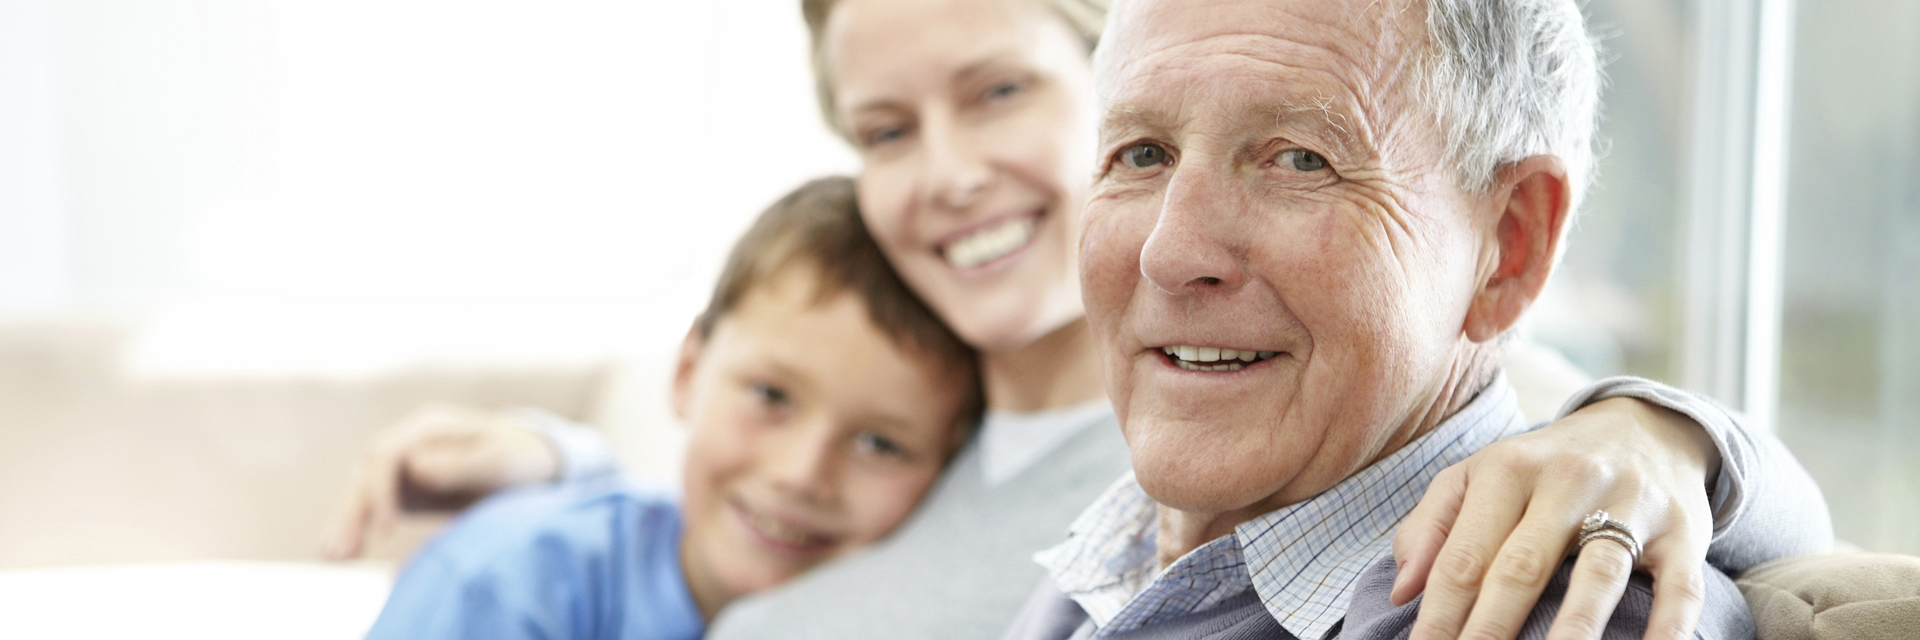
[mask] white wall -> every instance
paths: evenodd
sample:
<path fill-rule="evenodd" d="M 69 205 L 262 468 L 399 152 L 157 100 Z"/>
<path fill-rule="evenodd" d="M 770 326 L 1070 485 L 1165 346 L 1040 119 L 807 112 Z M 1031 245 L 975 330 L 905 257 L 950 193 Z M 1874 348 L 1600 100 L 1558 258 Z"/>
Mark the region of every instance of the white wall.
<path fill-rule="evenodd" d="M 61 309 L 134 318 L 145 331 L 134 347 L 134 366 L 158 372 L 361 371 L 416 360 L 574 360 L 675 342 L 701 302 L 728 243 L 758 209 L 807 177 L 855 169 L 854 157 L 818 122 L 796 1 L 540 2 L 197 0 L 127 3 L 104 0 L 0 0 L 0 120 L 0 195 L 0 313 Z"/>

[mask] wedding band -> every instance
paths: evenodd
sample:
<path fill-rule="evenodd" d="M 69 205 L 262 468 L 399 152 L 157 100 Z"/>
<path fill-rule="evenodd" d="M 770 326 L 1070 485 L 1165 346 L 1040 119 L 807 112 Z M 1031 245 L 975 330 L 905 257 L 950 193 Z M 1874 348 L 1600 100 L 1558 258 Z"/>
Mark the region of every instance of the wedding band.
<path fill-rule="evenodd" d="M 1599 510 L 1586 517 L 1582 524 L 1578 545 L 1583 549 L 1589 541 L 1596 539 L 1606 539 L 1621 544 L 1629 551 L 1633 565 L 1638 566 L 1642 553 L 1642 546 L 1628 526 L 1623 522 L 1612 518 L 1603 510 Z"/>

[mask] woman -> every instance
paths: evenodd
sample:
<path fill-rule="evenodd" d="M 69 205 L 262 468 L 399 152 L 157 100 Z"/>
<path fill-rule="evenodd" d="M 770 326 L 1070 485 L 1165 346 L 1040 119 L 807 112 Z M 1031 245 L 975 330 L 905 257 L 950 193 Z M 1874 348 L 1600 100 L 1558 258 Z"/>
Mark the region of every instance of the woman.
<path fill-rule="evenodd" d="M 1103 4 L 1080 0 L 805 0 L 823 114 L 863 157 L 859 199 L 869 226 L 902 276 L 959 335 L 979 350 L 990 415 L 913 519 L 872 551 L 834 564 L 725 612 L 710 631 L 713 638 L 810 637 L 997 637 L 1042 573 L 1028 556 L 1057 541 L 1071 519 L 1128 466 L 1126 450 L 1107 403 L 1080 305 L 1076 259 L 1080 210 L 1092 165 L 1094 97 L 1088 57 L 1103 17 Z M 1716 532 L 1715 565 L 1731 573 L 1759 560 L 1818 549 L 1830 543 L 1824 506 L 1805 474 L 1771 438 L 1750 439 L 1710 404 L 1671 395 L 1691 419 L 1630 398 L 1597 402 L 1542 430 L 1490 447 L 1445 476 L 1401 529 L 1395 548 L 1403 567 L 1400 600 L 1427 591 L 1423 614 L 1468 631 L 1495 623 L 1510 629 L 1531 607 L 1548 566 L 1514 575 L 1528 554 L 1562 555 L 1581 517 L 1603 507 L 1634 526 L 1646 544 L 1643 564 L 1664 585 L 1688 585 Z M 1745 507 L 1822 523 L 1812 531 L 1765 531 L 1752 519 L 1732 520 Z M 1618 585 L 1568 599 L 1563 611 L 1606 612 L 1619 596 Z M 1655 614 L 1692 624 L 1686 598 L 1662 589 Z M 1602 390 L 1650 397 L 1661 390 L 1626 383 Z M 1514 576 L 1474 593 L 1483 576 Z M 1426 579 L 1442 556 L 1455 570 Z M 404 462 L 391 456 L 384 465 L 391 477 Z"/>

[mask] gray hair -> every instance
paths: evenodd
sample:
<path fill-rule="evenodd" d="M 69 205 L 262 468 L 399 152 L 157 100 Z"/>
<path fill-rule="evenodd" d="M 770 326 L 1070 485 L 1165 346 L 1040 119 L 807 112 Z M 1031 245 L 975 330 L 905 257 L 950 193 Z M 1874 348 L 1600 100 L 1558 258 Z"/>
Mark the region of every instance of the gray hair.
<path fill-rule="evenodd" d="M 1426 0 L 1429 49 L 1426 55 L 1421 101 L 1435 112 L 1447 145 L 1446 158 L 1458 187 L 1478 193 L 1492 186 L 1499 168 L 1533 155 L 1551 154 L 1563 159 L 1571 183 L 1570 214 L 1576 210 L 1594 176 L 1601 79 L 1599 42 L 1587 31 L 1580 6 L 1573 0 Z"/>
<path fill-rule="evenodd" d="M 1570 213 L 1577 210 L 1594 176 L 1601 79 L 1598 40 L 1589 34 L 1577 0 L 1404 0 L 1393 4 L 1402 7 L 1425 5 L 1427 48 L 1421 52 L 1421 79 L 1416 99 L 1432 113 L 1446 143 L 1445 162 L 1457 187 L 1476 194 L 1492 187 L 1500 168 L 1533 155 L 1550 154 L 1563 159 L 1571 182 Z"/>

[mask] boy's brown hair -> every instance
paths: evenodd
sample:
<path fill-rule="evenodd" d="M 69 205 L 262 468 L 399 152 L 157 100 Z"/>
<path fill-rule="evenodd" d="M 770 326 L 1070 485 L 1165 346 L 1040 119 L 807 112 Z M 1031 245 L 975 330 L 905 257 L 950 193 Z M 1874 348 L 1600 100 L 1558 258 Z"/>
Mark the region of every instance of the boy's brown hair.
<path fill-rule="evenodd" d="M 862 299 L 873 323 L 905 351 L 931 357 L 968 384 L 956 423 L 956 435 L 968 434 L 983 410 L 983 397 L 977 372 L 976 352 L 956 336 L 897 275 L 860 217 L 853 179 L 837 175 L 808 182 L 768 207 L 734 245 L 707 305 L 696 320 L 695 330 L 703 340 L 710 337 L 715 325 L 754 289 L 784 270 L 800 265 L 815 269 L 819 277 L 815 300 L 820 303 L 839 293 L 850 293 Z"/>

